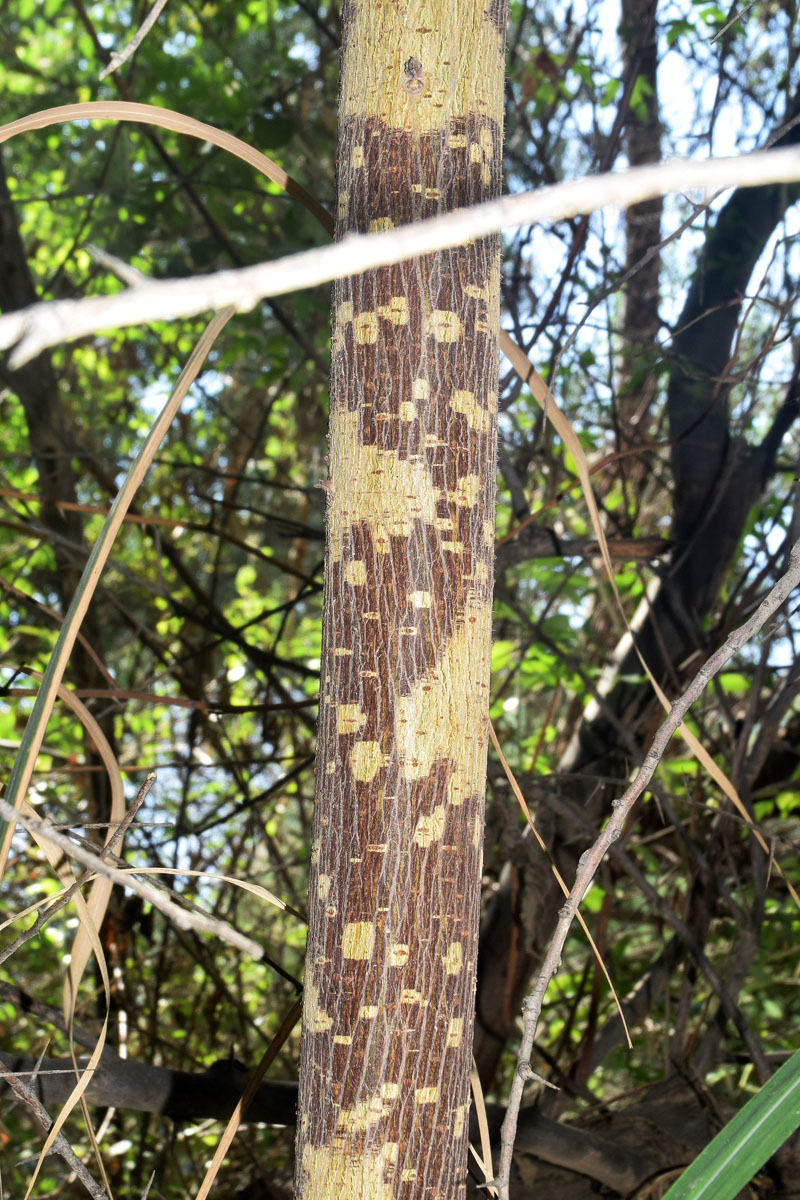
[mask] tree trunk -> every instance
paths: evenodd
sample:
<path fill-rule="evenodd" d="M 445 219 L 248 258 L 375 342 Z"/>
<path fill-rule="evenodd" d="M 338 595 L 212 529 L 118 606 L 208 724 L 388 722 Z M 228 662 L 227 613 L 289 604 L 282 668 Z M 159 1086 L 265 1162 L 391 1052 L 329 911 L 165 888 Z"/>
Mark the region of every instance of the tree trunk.
<path fill-rule="evenodd" d="M 457 1196 L 464 1188 L 484 804 L 493 570 L 499 303 L 499 242 L 496 237 L 339 282 L 335 288 L 323 658 L 299 1108 L 297 1191 L 303 1197 Z M 504 0 L 396 0 L 392 3 L 345 3 L 338 157 L 338 237 L 396 226 L 495 197 L 500 191 L 505 12 Z"/>
<path fill-rule="evenodd" d="M 624 445 L 640 442 L 647 436 L 647 418 L 657 393 L 658 377 L 654 355 L 661 323 L 659 304 L 660 254 L 654 252 L 660 241 L 663 197 L 656 197 L 627 209 L 625 213 L 625 274 L 634 273 L 624 291 L 621 334 L 622 351 L 618 359 L 618 383 L 616 403 L 618 430 Z M 658 91 L 657 0 L 622 0 L 622 48 L 626 77 L 632 76 L 643 85 L 637 104 L 627 113 L 625 149 L 631 167 L 660 162 L 661 155 L 660 135 L 661 131 Z M 631 486 L 639 489 L 649 468 L 644 461 L 632 472 Z"/>

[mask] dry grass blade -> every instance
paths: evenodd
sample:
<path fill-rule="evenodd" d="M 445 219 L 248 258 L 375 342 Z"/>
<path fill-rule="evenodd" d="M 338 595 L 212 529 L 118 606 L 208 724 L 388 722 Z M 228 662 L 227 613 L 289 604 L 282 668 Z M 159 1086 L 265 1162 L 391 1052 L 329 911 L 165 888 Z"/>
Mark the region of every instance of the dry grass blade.
<path fill-rule="evenodd" d="M 270 891 L 262 886 L 246 880 L 241 880 L 235 877 L 207 871 L 195 870 L 186 868 L 152 867 L 121 868 L 124 871 L 128 870 L 137 874 L 146 876 L 153 875 L 183 875 L 224 882 L 246 891 L 291 914 L 305 924 L 305 918 L 300 913 Z"/>
<path fill-rule="evenodd" d="M 48 822 L 23 816 L 4 801 L 0 799 L 0 816 L 7 820 L 16 821 L 30 832 L 53 844 L 94 872 L 106 875 L 112 880 L 140 896 L 174 922 L 179 928 L 212 934 L 253 958 L 260 961 L 263 954 L 262 947 L 253 939 L 246 936 L 217 918 L 193 912 L 181 907 L 165 894 L 143 883 L 135 877 L 135 868 L 120 869 L 105 862 L 96 855 L 77 845 L 57 830 Z"/>
<path fill-rule="evenodd" d="M 0 127 L 0 144 L 19 134 L 78 120 L 98 120 L 131 121 L 149 124 L 187 135 L 215 145 L 249 164 L 303 204 L 331 234 L 333 230 L 332 219 L 321 204 L 272 160 L 233 135 L 179 112 L 153 105 L 122 101 L 97 101 L 60 106 L 42 110 Z"/>
<path fill-rule="evenodd" d="M 552 872 L 565 897 L 569 900 L 571 893 L 552 858 L 549 849 L 536 828 L 535 823 L 518 783 L 502 751 L 493 726 L 490 721 L 489 728 L 490 738 L 519 805 L 537 842 L 548 860 Z M 589 943 L 596 960 L 604 975 L 611 991 L 625 1034 L 630 1049 L 632 1043 L 622 1006 L 602 957 L 580 911 L 576 905 L 574 914 Z"/>
<path fill-rule="evenodd" d="M 580 442 L 571 424 L 558 407 L 550 389 L 526 356 L 505 331 L 500 332 L 500 347 L 541 407 L 545 415 L 562 438 L 575 463 L 586 502 L 592 527 L 599 547 L 605 571 L 614 595 L 616 607 L 626 631 L 630 635 L 642 668 L 665 712 L 672 711 L 669 701 L 637 647 L 628 622 L 617 587 L 608 546 L 591 485 L 591 470 Z M 678 730 L 692 752 L 733 804 L 768 857 L 771 853 L 766 841 L 748 812 L 731 781 L 717 765 L 690 729 L 681 723 Z M 796 905 L 800 909 L 800 896 L 777 862 L 776 868 Z"/>
<path fill-rule="evenodd" d="M 230 309 L 213 318 L 200 338 L 170 396 L 156 420 L 128 473 L 99 536 L 93 547 L 60 632 L 23 735 L 7 785 L 6 802 L 18 809 L 27 792 L 60 684 L 80 627 L 127 511 L 172 421 L 214 342 L 233 314 Z M 3 874 L 12 831 L 8 821 L 0 815 L 0 878 Z"/>
<path fill-rule="evenodd" d="M 800 581 L 800 539 L 792 548 L 789 558 L 789 568 L 777 582 L 748 621 L 731 633 L 724 643 L 700 669 L 682 695 L 673 705 L 655 735 L 641 768 L 623 796 L 615 801 L 611 816 L 590 850 L 581 855 L 575 880 L 566 903 L 561 910 L 557 926 L 532 992 L 525 1001 L 522 1040 L 503 1127 L 501 1158 L 498 1178 L 501 1200 L 508 1200 L 510 1169 L 518 1115 L 540 1012 L 547 987 L 558 967 L 566 938 L 577 908 L 607 850 L 619 836 L 632 807 L 643 792 L 656 770 L 667 746 L 691 706 L 700 696 L 710 680 L 720 671 L 732 656 L 746 644 L 780 608 Z"/>
<path fill-rule="evenodd" d="M 484 1176 L 487 1193 L 493 1197 L 497 1195 L 497 1191 L 492 1185 L 493 1175 L 491 1142 L 483 1092 L 477 1068 L 474 1061 L 470 1075 L 470 1081 L 481 1140 L 481 1153 L 480 1157 L 470 1143 L 470 1150 Z"/>
<path fill-rule="evenodd" d="M 218 1145 L 195 1200 L 206 1200 L 230 1146 L 240 1125 L 245 1118 L 247 1108 L 269 1067 L 288 1038 L 302 1015 L 302 997 L 298 997 L 276 1033 L 274 1039 L 262 1058 L 234 1112 L 231 1116 Z"/>
<path fill-rule="evenodd" d="M 99 1063 L 105 1043 L 108 1026 L 111 989 L 105 956 L 96 925 L 87 903 L 78 889 L 73 896 L 81 924 L 81 930 L 96 958 L 103 985 L 105 1004 L 105 1015 L 96 1045 L 84 1070 L 80 1074 L 76 1064 L 76 1085 L 49 1131 L 27 1189 L 25 1200 L 30 1196 L 46 1157 L 75 1105 L 81 1101 L 94 1069 Z M 36 815 L 24 799 L 20 803 L 21 815 L 29 818 L 28 829 L 52 867 L 65 886 L 71 886 L 75 881 L 69 864 L 61 850 L 48 839 L 40 836 L 35 829 L 36 821 L 30 822 Z M 87 1109 L 83 1106 L 84 1116 L 107 1193 L 111 1196 L 111 1189 L 94 1135 Z M 71 1010 L 67 1025 L 71 1025 Z"/>

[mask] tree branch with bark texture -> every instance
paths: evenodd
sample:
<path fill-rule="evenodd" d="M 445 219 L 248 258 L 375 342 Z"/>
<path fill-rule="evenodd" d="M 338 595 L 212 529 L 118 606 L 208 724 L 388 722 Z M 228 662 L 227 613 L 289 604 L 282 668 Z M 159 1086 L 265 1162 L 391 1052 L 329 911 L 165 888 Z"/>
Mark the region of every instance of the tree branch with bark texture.
<path fill-rule="evenodd" d="M 366 235 L 349 235 L 333 246 L 299 253 L 273 262 L 186 279 L 152 282 L 105 297 L 49 302 L 0 317 L 0 348 L 15 347 L 10 360 L 14 369 L 36 357 L 43 349 L 103 330 L 187 316 L 232 306 L 238 311 L 249 311 L 263 298 L 285 294 L 441 250 L 453 248 L 513 226 L 568 219 L 606 206 L 623 208 L 669 192 L 697 189 L 751 188 L 800 180 L 800 150 L 783 149 L 702 161 L 674 158 L 658 166 L 636 168 L 561 184 L 476 205 L 463 210 L 422 220 L 402 229 Z"/>

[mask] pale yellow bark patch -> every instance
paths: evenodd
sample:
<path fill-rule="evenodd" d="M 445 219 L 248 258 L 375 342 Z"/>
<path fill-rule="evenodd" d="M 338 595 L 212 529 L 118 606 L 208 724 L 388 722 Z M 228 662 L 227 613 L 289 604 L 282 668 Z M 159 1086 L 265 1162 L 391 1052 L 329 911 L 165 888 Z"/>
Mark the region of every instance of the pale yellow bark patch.
<path fill-rule="evenodd" d="M 389 946 L 387 954 L 387 961 L 389 966 L 397 968 L 405 966 L 409 958 L 409 945 L 402 943 L 394 943 Z"/>
<path fill-rule="evenodd" d="M 411 1182 L 416 1180 L 418 1172 L 413 1168 L 404 1168 L 401 1173 L 401 1182 Z"/>
<path fill-rule="evenodd" d="M 449 641 L 440 660 L 423 675 L 407 695 L 402 697 L 397 705 L 395 721 L 395 742 L 405 779 L 417 779 L 426 777 L 437 759 L 454 759 L 449 786 L 449 803 L 460 804 L 469 796 L 483 793 L 486 749 L 486 717 L 488 705 L 488 690 L 491 610 L 489 606 L 470 597 L 458 628 Z M 454 757 L 454 746 L 460 749 Z"/>
<path fill-rule="evenodd" d="M 311 1033 L 323 1033 L 328 1031 L 333 1023 L 332 1017 L 320 1007 L 318 988 L 306 977 L 304 984 L 304 995 L 303 1028 Z"/>
<path fill-rule="evenodd" d="M 457 1048 L 461 1045 L 463 1033 L 463 1018 L 459 1017 L 455 1017 L 450 1019 L 447 1032 L 446 1043 L 449 1048 Z"/>
<path fill-rule="evenodd" d="M 430 389 L 429 380 L 422 378 L 415 378 L 412 385 L 412 394 L 415 400 L 424 400 L 428 398 L 430 393 Z"/>
<path fill-rule="evenodd" d="M 367 718 L 358 704 L 339 704 L 337 708 L 337 732 L 341 735 L 356 733 L 363 727 Z"/>
<path fill-rule="evenodd" d="M 414 591 L 409 594 L 409 601 L 413 608 L 422 609 L 431 608 L 432 598 L 430 591 Z"/>
<path fill-rule="evenodd" d="M 348 53 L 343 57 L 339 117 L 380 118 L 388 127 L 416 132 L 446 129 L 454 119 L 475 112 L 499 117 L 503 110 L 503 73 L 500 37 L 496 28 L 477 5 L 472 18 L 465 21 L 465 8 L 435 0 L 405 0 L 402 19 L 398 19 L 395 4 L 362 1 L 354 8 L 354 21 L 350 33 L 351 44 L 379 48 L 371 54 Z M 419 91 L 408 88 L 402 65 L 413 55 L 420 61 L 424 85 Z"/>
<path fill-rule="evenodd" d="M 351 164 L 354 169 L 358 169 L 363 167 L 365 159 L 363 146 L 356 146 L 352 148 L 351 157 Z"/>
<path fill-rule="evenodd" d="M 412 421 L 417 418 L 418 412 L 416 405 L 411 401 L 402 401 L 400 405 L 399 413 L 401 421 Z"/>
<path fill-rule="evenodd" d="M 342 936 L 342 954 L 345 959 L 362 960 L 369 959 L 373 954 L 375 938 L 375 926 L 370 922 L 353 922 L 345 925 Z"/>
<path fill-rule="evenodd" d="M 388 305 L 379 305 L 378 310 L 379 316 L 395 325 L 404 325 L 409 323 L 409 307 L 407 298 L 403 296 L 392 296 Z"/>
<path fill-rule="evenodd" d="M 425 1007 L 430 1003 L 423 993 L 414 989 L 408 988 L 401 991 L 400 1004 L 411 1005 L 417 1005 Z"/>
<path fill-rule="evenodd" d="M 435 807 L 431 814 L 420 816 L 412 839 L 416 845 L 425 848 L 429 846 L 435 841 L 439 841 L 442 837 L 445 824 L 445 807 L 441 805 Z"/>
<path fill-rule="evenodd" d="M 463 334 L 463 325 L 457 313 L 452 310 L 433 309 L 429 317 L 429 331 L 437 342 L 449 344 L 459 341 Z"/>
<path fill-rule="evenodd" d="M 414 183 L 411 188 L 412 192 L 424 195 L 424 198 L 430 200 L 436 200 L 440 199 L 441 195 L 440 189 L 433 187 L 423 187 L 423 185 L 419 183 Z"/>
<path fill-rule="evenodd" d="M 369 782 L 377 775 L 383 764 L 383 754 L 380 743 L 376 741 L 361 741 L 354 744 L 349 753 L 348 760 L 353 777 L 360 782 Z"/>
<path fill-rule="evenodd" d="M 476 300 L 484 300 L 488 299 L 488 285 L 483 285 L 467 284 L 464 289 L 467 295 Z"/>
<path fill-rule="evenodd" d="M 463 390 L 455 390 L 451 398 L 450 406 L 453 410 L 466 416 L 469 426 L 479 432 L 484 433 L 488 431 L 491 419 L 488 410 L 479 405 L 474 392 Z"/>
<path fill-rule="evenodd" d="M 371 310 L 357 314 L 353 318 L 354 337 L 357 344 L 373 344 L 377 342 L 378 334 L 378 314 Z"/>
<path fill-rule="evenodd" d="M 390 535 L 409 536 L 415 519 L 431 524 L 435 516 L 436 493 L 425 462 L 401 459 L 396 452 L 361 443 L 359 436 L 359 417 L 357 412 L 334 412 L 331 425 L 331 472 L 336 482 L 329 513 L 330 546 L 332 562 L 342 559 L 344 539 L 351 524 L 363 521 L 370 525 L 378 552 L 388 552 Z"/>
<path fill-rule="evenodd" d="M 353 586 L 362 586 L 366 581 L 367 577 L 366 564 L 364 560 L 352 560 L 344 567 L 344 578 L 346 582 Z"/>
<path fill-rule="evenodd" d="M 459 1139 L 464 1132 L 469 1106 L 468 1104 L 457 1106 L 454 1112 L 454 1136 Z"/>
<path fill-rule="evenodd" d="M 370 1125 L 376 1124 L 385 1118 L 400 1091 L 397 1085 L 385 1084 L 378 1092 L 355 1105 L 351 1109 L 342 1111 L 339 1116 L 337 1124 L 351 1132 L 365 1132 Z"/>
<path fill-rule="evenodd" d="M 394 223 L 391 217 L 386 215 L 371 220 L 369 224 L 369 231 L 374 233 L 377 232 L 383 232 L 388 230 L 394 228 Z"/>
<path fill-rule="evenodd" d="M 327 899 L 330 892 L 330 888 L 332 883 L 332 877 L 327 874 L 320 874 L 317 881 L 317 891 L 319 898 L 323 901 Z"/>
<path fill-rule="evenodd" d="M 332 652 L 334 657 L 349 657 L 353 655 L 353 650 L 349 648 L 345 647 L 335 647 Z"/>
<path fill-rule="evenodd" d="M 471 508 L 476 504 L 481 488 L 481 480 L 477 475 L 469 474 L 458 479 L 455 490 L 448 493 L 448 498 L 459 507 Z"/>
<path fill-rule="evenodd" d="M 415 1090 L 415 1102 L 418 1104 L 432 1104 L 437 1102 L 439 1090 L 437 1086 L 430 1086 L 421 1088 Z"/>
<path fill-rule="evenodd" d="M 369 1020 L 374 1019 L 379 1014 L 379 1008 L 375 1005 L 370 1005 L 366 1006 L 362 1006 L 359 1011 L 359 1019 Z"/>
<path fill-rule="evenodd" d="M 340 303 L 333 312 L 332 352 L 335 357 L 344 347 L 344 330 L 346 326 L 353 319 L 353 303 L 348 301 Z"/>
<path fill-rule="evenodd" d="M 348 1045 L 352 1045 L 353 1039 L 351 1035 L 334 1035 L 333 1040 L 334 1044 Z"/>
<path fill-rule="evenodd" d="M 460 942 L 454 942 L 449 944 L 445 953 L 444 958 L 445 973 L 449 975 L 456 974 L 461 971 L 463 964 L 463 950 Z"/>

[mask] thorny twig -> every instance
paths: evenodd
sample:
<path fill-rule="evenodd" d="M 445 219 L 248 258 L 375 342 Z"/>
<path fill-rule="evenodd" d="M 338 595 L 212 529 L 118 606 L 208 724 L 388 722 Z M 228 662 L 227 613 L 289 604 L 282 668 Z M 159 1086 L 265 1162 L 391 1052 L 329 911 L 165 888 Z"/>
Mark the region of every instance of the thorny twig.
<path fill-rule="evenodd" d="M 134 36 L 120 52 L 114 51 L 111 55 L 108 63 L 98 77 L 100 81 L 117 70 L 134 54 L 167 3 L 167 0 L 155 0 L 151 10 L 145 18 Z"/>
<path fill-rule="evenodd" d="M 539 1018 L 547 987 L 560 965 L 562 952 L 575 912 L 607 850 L 618 839 L 633 806 L 651 779 L 670 741 L 692 704 L 698 699 L 709 682 L 785 602 L 800 580 L 800 539 L 790 550 L 788 568 L 747 621 L 731 633 L 720 648 L 705 662 L 658 729 L 637 775 L 624 794 L 613 802 L 611 817 L 592 847 L 580 856 L 574 884 L 567 900 L 560 910 L 557 926 L 533 989 L 523 1004 L 523 1030 L 519 1054 L 502 1129 L 499 1171 L 493 1183 L 497 1186 L 500 1200 L 509 1200 L 509 1178 L 519 1112 L 525 1083 L 534 1076 L 530 1061 Z"/>
<path fill-rule="evenodd" d="M 108 1195 L 104 1188 L 97 1184 L 73 1150 L 63 1133 L 57 1133 L 51 1148 L 63 1158 L 82 1183 L 94 1200 L 108 1200 Z M 0 1076 L 11 1089 L 20 1101 L 29 1107 L 45 1130 L 49 1130 L 53 1124 L 52 1119 L 44 1108 L 32 1087 L 25 1083 L 11 1071 L 7 1070 L 0 1056 Z"/>

